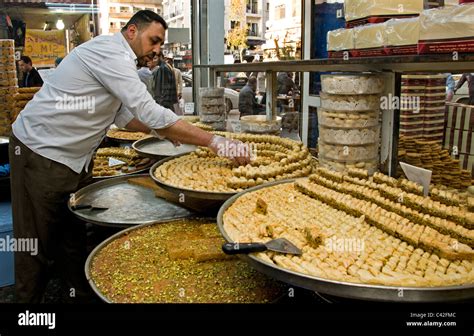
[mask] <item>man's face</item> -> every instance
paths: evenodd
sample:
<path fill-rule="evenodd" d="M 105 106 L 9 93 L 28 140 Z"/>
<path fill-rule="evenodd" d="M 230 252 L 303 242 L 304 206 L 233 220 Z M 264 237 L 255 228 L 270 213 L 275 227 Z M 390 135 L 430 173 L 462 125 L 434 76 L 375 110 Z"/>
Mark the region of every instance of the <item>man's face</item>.
<path fill-rule="evenodd" d="M 137 26 L 133 25 L 130 25 L 124 34 L 132 49 L 136 55 L 139 66 L 145 66 L 147 63 L 152 61 L 155 55 L 159 53 L 165 38 L 165 28 L 159 23 L 153 22 L 141 30 L 138 30 Z"/>
<path fill-rule="evenodd" d="M 22 60 L 21 59 L 18 63 L 19 69 L 24 73 L 26 73 L 30 71 L 31 69 L 31 65 L 27 63 L 26 63 Z"/>

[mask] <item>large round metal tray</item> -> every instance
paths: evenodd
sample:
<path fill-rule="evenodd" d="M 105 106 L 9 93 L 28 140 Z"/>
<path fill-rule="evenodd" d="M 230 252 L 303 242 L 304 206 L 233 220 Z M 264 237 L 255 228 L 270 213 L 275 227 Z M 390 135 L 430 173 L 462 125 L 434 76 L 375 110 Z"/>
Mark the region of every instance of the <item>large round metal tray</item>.
<path fill-rule="evenodd" d="M 195 191 L 197 190 L 179 188 L 165 183 L 161 181 L 154 176 L 154 171 L 160 166 L 169 161 L 188 154 L 187 153 L 171 157 L 161 160 L 153 165 L 150 170 L 150 174 L 151 178 L 155 181 L 157 185 L 166 190 L 176 195 L 184 195 L 184 197 L 190 197 L 196 199 L 209 200 L 224 201 L 228 199 L 236 194 L 235 192 L 215 192 Z"/>
<path fill-rule="evenodd" d="M 316 277 L 295 272 L 264 261 L 253 255 L 240 255 L 241 258 L 245 260 L 254 268 L 278 280 L 300 287 L 321 293 L 352 299 L 375 301 L 398 302 L 447 302 L 462 301 L 474 299 L 474 285 L 455 286 L 430 288 L 398 287 L 375 285 L 369 285 L 337 281 Z M 232 197 L 223 204 L 219 211 L 217 218 L 218 227 L 226 241 L 233 242 L 224 229 L 223 216 L 225 212 L 238 198 L 247 193 L 285 183 L 291 183 L 295 181 L 295 180 L 278 181 L 255 187 L 242 192 Z"/>
<path fill-rule="evenodd" d="M 93 179 L 95 181 L 108 180 L 113 178 L 122 177 L 132 176 L 149 171 L 150 167 L 154 164 L 155 164 L 156 160 L 153 160 L 149 162 L 149 163 L 134 171 L 126 173 L 121 173 L 117 175 L 109 176 L 94 176 Z"/>
<path fill-rule="evenodd" d="M 174 144 L 167 140 L 161 140 L 155 137 L 149 137 L 134 142 L 131 147 L 141 156 L 159 160 L 167 157 L 190 153 L 194 151 L 197 147 L 193 145 L 189 145 L 183 144 L 177 147 L 173 145 Z"/>
<path fill-rule="evenodd" d="M 176 219 L 172 220 L 164 220 L 153 223 L 145 224 L 128 228 L 116 233 L 105 240 L 95 247 L 93 251 L 89 255 L 86 261 L 84 270 L 85 270 L 86 279 L 91 287 L 98 297 L 106 303 L 115 303 L 108 299 L 97 287 L 94 282 L 91 274 L 92 262 L 95 256 L 106 246 L 111 242 L 122 237 L 126 235 L 130 232 L 141 229 L 145 227 L 161 223 L 168 223 L 180 220 L 181 219 Z M 215 223 L 215 218 L 197 217 L 191 217 L 188 219 L 197 219 L 205 221 L 208 220 Z M 282 296 L 283 297 L 287 295 L 285 292 Z M 278 297 L 275 302 L 282 298 Z"/>
<path fill-rule="evenodd" d="M 94 183 L 81 189 L 74 194 L 75 200 L 78 205 L 84 204 L 91 205 L 95 207 L 105 207 L 110 209 L 104 211 L 82 210 L 73 211 L 71 208 L 71 201 L 68 202 L 69 209 L 79 218 L 87 222 L 103 226 L 120 227 L 127 227 L 142 224 L 154 223 L 193 216 L 192 212 L 185 208 L 157 197 L 156 198 L 153 190 L 140 186 L 128 183 L 128 179 L 138 177 L 148 177 L 148 173 L 139 175 L 118 177 Z"/>
<path fill-rule="evenodd" d="M 106 133 L 106 137 L 112 141 L 119 143 L 127 144 L 131 144 L 134 142 L 141 140 L 142 139 L 127 139 L 116 137 L 110 136 L 107 134 Z M 126 129 L 118 129 L 118 130 L 126 132 L 135 133 L 137 132 L 130 131 Z"/>

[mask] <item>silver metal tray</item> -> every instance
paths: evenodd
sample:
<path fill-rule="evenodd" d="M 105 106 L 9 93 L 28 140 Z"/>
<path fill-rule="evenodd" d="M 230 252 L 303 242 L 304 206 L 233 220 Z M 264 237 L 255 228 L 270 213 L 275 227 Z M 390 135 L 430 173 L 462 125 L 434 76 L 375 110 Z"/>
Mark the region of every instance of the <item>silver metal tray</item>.
<path fill-rule="evenodd" d="M 155 197 L 153 190 L 140 186 L 127 183 L 128 179 L 138 177 L 149 177 L 148 173 L 139 175 L 117 177 L 92 184 L 76 192 L 74 196 L 77 205 L 86 204 L 98 207 L 105 207 L 110 209 L 104 211 L 82 210 L 73 211 L 71 208 L 71 201 L 68 202 L 69 209 L 80 219 L 91 223 L 105 226 L 120 227 L 127 227 L 142 224 L 153 223 L 188 217 L 194 214 L 185 208 L 167 201 L 161 198 Z"/>
<path fill-rule="evenodd" d="M 197 147 L 192 145 L 183 144 L 177 147 L 173 145 L 173 143 L 167 140 L 161 140 L 155 137 L 149 137 L 137 141 L 133 143 L 132 148 L 141 156 L 150 158 L 155 159 L 161 159 L 182 154 L 186 154 L 195 151 Z"/>
<path fill-rule="evenodd" d="M 173 220 L 165 220 L 153 223 L 140 225 L 128 228 L 116 233 L 105 240 L 98 245 L 94 249 L 89 255 L 86 261 L 84 269 L 86 278 L 88 282 L 92 289 L 100 299 L 106 303 L 115 303 L 112 301 L 101 291 L 97 287 L 94 281 L 91 273 L 92 263 L 96 255 L 105 247 L 110 243 L 128 234 L 133 231 L 157 224 L 172 223 L 181 219 L 175 219 Z M 196 219 L 204 221 L 215 222 L 215 218 L 203 217 L 193 217 L 188 218 L 191 219 Z M 282 294 L 282 297 L 287 296 L 286 292 Z M 279 298 L 274 301 L 277 302 Z"/>
<path fill-rule="evenodd" d="M 462 301 L 474 299 L 474 285 L 427 288 L 405 287 L 397 287 L 377 285 L 369 285 L 337 281 L 316 277 L 295 272 L 264 261 L 252 255 L 240 255 L 241 258 L 245 260 L 254 268 L 278 280 L 300 287 L 314 291 L 344 298 L 372 301 L 401 302 L 445 302 Z M 233 242 L 224 229 L 223 216 L 226 210 L 239 198 L 245 194 L 250 192 L 284 183 L 291 183 L 296 180 L 287 180 L 269 183 L 265 185 L 252 188 L 238 194 L 226 201 L 220 209 L 217 218 L 218 227 L 226 241 Z"/>
<path fill-rule="evenodd" d="M 179 188 L 165 183 L 161 181 L 154 176 L 154 172 L 158 167 L 162 165 L 168 161 L 175 159 L 188 153 L 183 154 L 161 160 L 153 165 L 150 170 L 150 174 L 151 178 L 155 181 L 157 185 L 166 190 L 176 195 L 184 195 L 184 197 L 190 197 L 195 199 L 210 200 L 224 201 L 228 199 L 236 194 L 236 192 L 215 192 L 195 191 L 197 190 Z"/>
<path fill-rule="evenodd" d="M 138 174 L 144 173 L 148 171 L 149 171 L 150 167 L 157 161 L 153 160 L 147 164 L 142 167 L 141 168 L 131 172 L 123 173 L 117 175 L 109 176 L 97 176 L 93 177 L 93 180 L 97 181 L 113 179 L 113 178 L 122 177 L 130 177 L 135 176 Z"/>
<path fill-rule="evenodd" d="M 120 138 L 112 137 L 108 135 L 106 135 L 107 139 L 108 139 L 111 141 L 123 144 L 130 144 L 130 145 L 134 142 L 141 140 L 143 139 L 135 140 L 133 140 Z M 135 133 L 126 129 L 120 129 L 118 130 L 126 132 Z"/>

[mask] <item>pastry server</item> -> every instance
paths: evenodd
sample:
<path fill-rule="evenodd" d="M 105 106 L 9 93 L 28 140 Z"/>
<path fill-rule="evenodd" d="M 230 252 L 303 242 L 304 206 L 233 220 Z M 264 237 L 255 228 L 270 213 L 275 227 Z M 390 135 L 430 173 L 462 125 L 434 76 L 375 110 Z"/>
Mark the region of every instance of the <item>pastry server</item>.
<path fill-rule="evenodd" d="M 112 36 L 100 36 L 74 49 L 64 60 L 18 117 L 13 126 L 13 133 L 10 140 L 10 155 L 12 170 L 12 205 L 15 237 L 38 239 L 39 252 L 36 256 L 26 252 L 16 253 L 15 260 L 17 299 L 21 302 L 41 302 L 48 280 L 48 274 L 54 265 L 67 276 L 67 297 L 77 301 L 87 297 L 88 286 L 82 273 L 86 255 L 84 227 L 69 214 L 66 203 L 70 195 L 89 181 L 92 173 L 92 155 L 105 136 L 108 128 L 112 123 L 134 131 L 151 132 L 176 142 L 207 146 L 217 154 L 219 148 L 228 148 L 229 142 L 234 146 L 245 146 L 239 142 L 212 135 L 179 119 L 172 111 L 156 104 L 137 75 L 137 66 L 143 65 L 158 53 L 164 41 L 167 25 L 163 18 L 151 11 L 138 11 L 120 32 Z M 238 163 L 246 163 L 249 159 L 245 156 L 234 158 Z"/>

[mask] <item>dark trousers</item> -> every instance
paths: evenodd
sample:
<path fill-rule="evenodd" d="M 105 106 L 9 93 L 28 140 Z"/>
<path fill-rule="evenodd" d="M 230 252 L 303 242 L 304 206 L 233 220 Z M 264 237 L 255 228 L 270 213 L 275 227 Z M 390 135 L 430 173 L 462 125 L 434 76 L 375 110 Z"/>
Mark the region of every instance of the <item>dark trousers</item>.
<path fill-rule="evenodd" d="M 60 294 L 70 302 L 84 302 L 92 294 L 85 278 L 84 267 L 86 256 L 86 237 L 85 224 L 74 217 L 67 207 L 67 202 L 71 194 L 87 184 L 91 181 L 92 165 L 88 172 L 76 173 L 66 166 L 37 154 L 32 151 L 13 135 L 10 137 L 9 152 L 11 171 L 12 208 L 14 234 L 15 238 L 33 238 L 38 240 L 38 255 L 33 255 L 29 252 L 15 252 L 15 274 L 17 301 L 23 303 L 38 303 L 42 301 L 46 287 L 50 279 L 53 266 L 59 270 L 65 281 L 66 286 L 65 293 Z"/>

